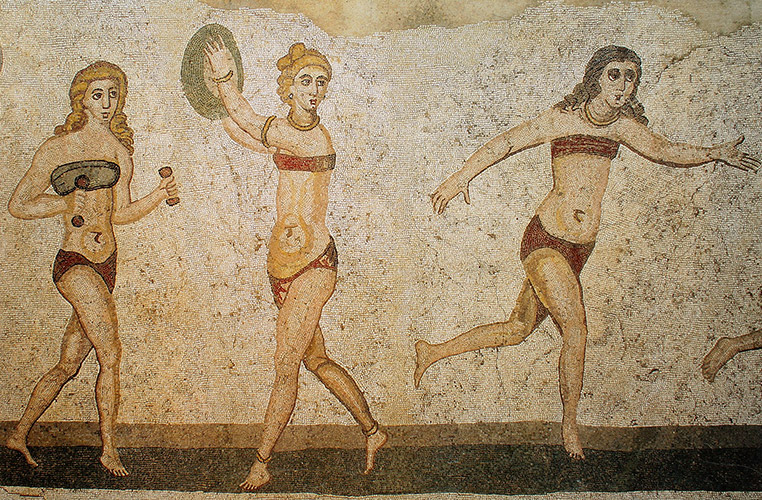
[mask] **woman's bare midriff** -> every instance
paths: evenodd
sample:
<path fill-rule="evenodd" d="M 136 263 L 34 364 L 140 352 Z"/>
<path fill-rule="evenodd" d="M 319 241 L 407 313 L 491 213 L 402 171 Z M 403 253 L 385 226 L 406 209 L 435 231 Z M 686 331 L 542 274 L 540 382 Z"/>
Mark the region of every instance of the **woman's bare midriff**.
<path fill-rule="evenodd" d="M 75 209 L 75 191 L 66 196 L 67 209 L 62 218 L 64 233 L 62 249 L 79 253 L 95 263 L 103 262 L 111 256 L 116 249 L 116 243 L 111 220 L 113 209 L 113 192 L 112 187 L 85 192 L 85 200 L 83 209 L 79 211 Z M 56 153 L 56 161 L 58 165 L 79 161 L 104 160 L 119 164 L 115 151 L 119 144 L 113 136 L 87 135 L 82 131 L 79 131 L 56 138 L 53 147 Z M 80 215 L 84 220 L 84 224 L 80 227 L 73 226 L 71 220 L 76 215 Z"/>
<path fill-rule="evenodd" d="M 81 254 L 93 262 L 98 263 L 105 261 L 112 255 L 116 248 L 115 238 L 111 221 L 113 200 L 112 189 L 107 188 L 85 192 L 85 203 L 83 209 L 75 210 L 74 203 L 75 193 L 67 194 L 67 210 L 63 215 L 64 235 L 62 247 L 64 250 L 76 252 Z M 78 215 L 84 219 L 84 224 L 80 227 L 72 226 L 71 218 Z"/>
<path fill-rule="evenodd" d="M 330 234 L 325 222 L 328 202 L 328 188 L 332 172 L 318 172 L 280 171 L 276 200 L 277 216 L 270 241 L 268 259 L 268 273 L 277 278 L 286 278 L 292 276 L 321 255 L 329 245 Z"/>
<path fill-rule="evenodd" d="M 552 163 L 553 177 L 553 188 L 539 206 L 537 213 L 545 230 L 552 235 L 572 243 L 587 244 L 595 241 L 600 225 L 602 199 L 606 188 L 611 164 L 611 160 L 601 156 L 577 153 L 553 159 Z"/>

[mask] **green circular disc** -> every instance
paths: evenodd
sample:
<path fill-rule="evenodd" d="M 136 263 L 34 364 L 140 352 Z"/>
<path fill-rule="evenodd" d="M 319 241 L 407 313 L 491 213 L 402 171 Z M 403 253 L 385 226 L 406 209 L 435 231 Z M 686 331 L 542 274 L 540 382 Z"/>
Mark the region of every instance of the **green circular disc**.
<path fill-rule="evenodd" d="M 199 29 L 188 42 L 184 53 L 181 70 L 181 81 L 185 95 L 192 107 L 201 115 L 211 120 L 222 119 L 228 115 L 221 100 L 210 88 L 210 79 L 208 73 L 205 80 L 205 58 L 204 49 L 209 39 L 216 38 L 221 38 L 233 57 L 235 65 L 234 77 L 239 91 L 243 90 L 243 69 L 240 53 L 230 30 L 220 24 L 208 24 Z"/>

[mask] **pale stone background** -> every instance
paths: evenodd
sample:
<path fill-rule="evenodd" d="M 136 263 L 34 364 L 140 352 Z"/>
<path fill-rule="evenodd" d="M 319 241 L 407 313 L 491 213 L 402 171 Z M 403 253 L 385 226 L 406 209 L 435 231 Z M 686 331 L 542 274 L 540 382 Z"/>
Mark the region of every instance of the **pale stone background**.
<path fill-rule="evenodd" d="M 134 197 L 145 195 L 158 181 L 157 168 L 172 164 L 180 185 L 182 202 L 117 230 L 120 254 L 116 294 L 123 347 L 121 423 L 261 423 L 271 383 L 275 311 L 265 271 L 266 243 L 273 220 L 277 171 L 269 158 L 240 148 L 215 124 L 196 114 L 184 98 L 179 78 L 184 45 L 201 25 L 217 21 L 234 32 L 244 61 L 246 95 L 261 114 L 286 113 L 277 97 L 275 61 L 297 40 L 328 54 L 335 72 L 321 114 L 339 154 L 331 190 L 328 224 L 336 238 L 341 262 L 337 290 L 322 316 L 329 350 L 357 379 L 381 423 L 410 424 L 560 420 L 557 367 L 560 338 L 550 322 L 519 347 L 470 353 L 432 367 L 417 391 L 412 386 L 414 340 L 442 341 L 478 324 L 501 320 L 508 316 L 523 276 L 518 256 L 521 233 L 551 183 L 548 146 L 522 153 L 485 172 L 472 185 L 472 206 L 454 200 L 444 216 L 433 216 L 427 195 L 481 143 L 562 99 L 582 77 L 584 66 L 596 48 L 613 42 L 631 47 L 642 57 L 644 74 L 639 94 L 654 130 L 676 140 L 708 145 L 746 134 L 745 150 L 761 157 L 762 25 L 733 26 L 720 36 L 678 12 L 641 3 L 578 7 L 552 2 L 530 7 L 512 19 L 451 28 L 427 27 L 355 37 L 329 36 L 305 16 L 262 9 L 219 10 L 194 1 L 101 2 L 92 0 L 45 3 L 4 0 L 0 5 L 0 42 L 4 57 L 0 87 L 0 200 L 6 201 L 39 146 L 68 113 L 68 87 L 75 72 L 99 58 L 119 64 L 129 76 L 128 119 L 136 134 Z M 760 176 L 709 165 L 684 171 L 657 166 L 622 148 L 604 202 L 604 222 L 595 251 L 582 275 L 591 329 L 580 422 L 602 426 L 762 424 L 760 352 L 738 356 L 710 384 L 700 377 L 699 362 L 720 335 L 740 335 L 762 324 Z M 59 220 L 21 221 L 0 210 L 0 291 L 0 420 L 17 420 L 37 379 L 57 361 L 62 331 L 71 310 L 51 283 L 51 265 L 61 239 Z M 93 356 L 42 419 L 52 421 L 95 421 Z M 293 424 L 352 423 L 343 408 L 310 374 L 304 374 Z"/>

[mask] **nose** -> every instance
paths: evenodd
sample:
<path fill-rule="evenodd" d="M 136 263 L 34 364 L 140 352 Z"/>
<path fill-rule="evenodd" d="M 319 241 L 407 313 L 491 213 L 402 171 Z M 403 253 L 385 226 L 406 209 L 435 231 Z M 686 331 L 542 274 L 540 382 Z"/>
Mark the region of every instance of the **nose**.
<path fill-rule="evenodd" d="M 111 103 L 112 99 L 107 93 L 102 100 L 101 100 L 103 108 L 107 110 L 110 109 L 112 102 Z"/>

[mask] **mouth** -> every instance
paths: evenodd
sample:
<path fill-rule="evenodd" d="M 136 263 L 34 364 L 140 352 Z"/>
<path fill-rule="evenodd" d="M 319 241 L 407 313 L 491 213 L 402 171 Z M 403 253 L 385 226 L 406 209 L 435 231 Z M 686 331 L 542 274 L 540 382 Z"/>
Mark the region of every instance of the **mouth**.
<path fill-rule="evenodd" d="M 314 107 L 317 106 L 317 99 L 314 98 L 309 100 L 310 105 Z"/>

